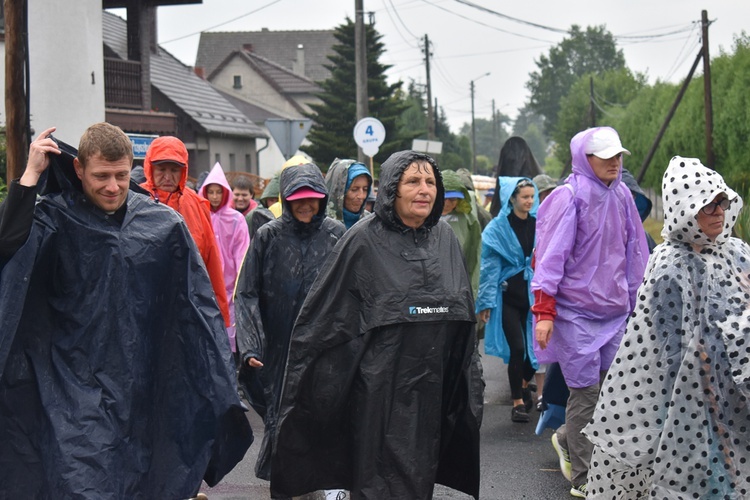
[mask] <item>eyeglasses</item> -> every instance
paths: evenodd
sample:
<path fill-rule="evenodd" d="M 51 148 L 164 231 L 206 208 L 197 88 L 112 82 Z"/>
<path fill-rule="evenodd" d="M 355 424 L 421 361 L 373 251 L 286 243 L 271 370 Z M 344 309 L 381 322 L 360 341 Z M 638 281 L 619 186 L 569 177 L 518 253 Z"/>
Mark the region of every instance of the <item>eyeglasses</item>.
<path fill-rule="evenodd" d="M 701 209 L 702 212 L 707 215 L 711 215 L 715 213 L 717 207 L 721 207 L 722 211 L 726 211 L 730 207 L 731 203 L 727 197 L 718 202 L 711 202 L 707 204 L 703 207 Z"/>

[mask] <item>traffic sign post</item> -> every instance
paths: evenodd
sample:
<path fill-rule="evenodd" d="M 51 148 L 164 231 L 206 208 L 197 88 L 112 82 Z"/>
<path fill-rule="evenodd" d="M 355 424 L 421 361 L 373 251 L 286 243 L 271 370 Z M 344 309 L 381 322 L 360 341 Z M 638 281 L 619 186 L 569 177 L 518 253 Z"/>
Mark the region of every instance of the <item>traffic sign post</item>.
<path fill-rule="evenodd" d="M 289 159 L 294 155 L 305 138 L 312 125 L 312 121 L 308 119 L 291 120 L 285 119 L 266 119 L 265 124 L 271 135 L 278 146 L 285 159 Z"/>
<path fill-rule="evenodd" d="M 383 144 L 386 134 L 384 125 L 377 118 L 367 117 L 358 121 L 354 127 L 353 134 L 355 141 L 362 150 L 364 154 L 370 158 L 370 172 L 374 178 L 373 163 L 373 157 L 379 150 L 379 146 Z"/>

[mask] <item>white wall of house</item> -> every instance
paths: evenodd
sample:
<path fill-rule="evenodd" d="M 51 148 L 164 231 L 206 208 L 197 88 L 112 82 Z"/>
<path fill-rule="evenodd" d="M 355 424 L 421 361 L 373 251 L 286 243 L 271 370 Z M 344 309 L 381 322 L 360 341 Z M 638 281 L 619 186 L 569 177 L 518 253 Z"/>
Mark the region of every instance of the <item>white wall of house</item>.
<path fill-rule="evenodd" d="M 235 55 L 222 69 L 211 78 L 210 82 L 218 88 L 225 92 L 230 93 L 258 106 L 290 119 L 303 118 L 290 102 L 262 77 L 253 70 L 239 55 Z M 234 87 L 235 76 L 239 76 L 241 81 L 241 88 Z"/>
<path fill-rule="evenodd" d="M 56 136 L 74 146 L 78 145 L 79 138 L 88 126 L 105 119 L 102 25 L 102 0 L 70 1 L 48 0 L 36 0 L 29 3 L 29 49 L 31 125 L 36 135 L 49 126 L 57 126 Z"/>
<path fill-rule="evenodd" d="M 208 140 L 209 146 L 208 165 L 202 165 L 196 166 L 198 171 L 210 170 L 218 160 L 225 172 L 235 171 L 240 172 L 254 172 L 252 167 L 255 163 L 256 159 L 256 154 L 255 141 L 249 138 L 245 139 L 232 137 L 222 137 L 210 136 Z"/>

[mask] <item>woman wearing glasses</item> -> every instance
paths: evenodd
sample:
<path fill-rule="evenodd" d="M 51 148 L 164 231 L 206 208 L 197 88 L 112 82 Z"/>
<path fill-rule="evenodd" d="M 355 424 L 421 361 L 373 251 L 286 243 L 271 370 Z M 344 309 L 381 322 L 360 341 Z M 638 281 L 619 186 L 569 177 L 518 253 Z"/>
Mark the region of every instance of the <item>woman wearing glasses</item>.
<path fill-rule="evenodd" d="M 531 257 L 535 242 L 535 215 L 538 204 L 538 196 L 535 184 L 527 178 L 509 177 L 498 177 L 498 186 L 501 208 L 499 213 L 483 231 L 479 290 L 476 309 L 480 320 L 487 323 L 485 338 L 485 353 L 503 358 L 508 367 L 508 374 L 513 404 L 511 420 L 515 422 L 530 422 L 528 412 L 534 404 L 528 383 L 535 374 L 537 363 L 533 351 L 530 307 L 532 299 L 529 286 L 532 276 Z"/>
<path fill-rule="evenodd" d="M 634 312 L 602 390 L 594 418 L 584 431 L 595 446 L 588 477 L 589 498 L 750 498 L 750 332 L 750 246 L 730 236 L 743 202 L 717 173 L 701 165 L 697 159 L 674 157 L 664 175 L 662 193 L 665 211 L 662 243 L 652 253 Z"/>

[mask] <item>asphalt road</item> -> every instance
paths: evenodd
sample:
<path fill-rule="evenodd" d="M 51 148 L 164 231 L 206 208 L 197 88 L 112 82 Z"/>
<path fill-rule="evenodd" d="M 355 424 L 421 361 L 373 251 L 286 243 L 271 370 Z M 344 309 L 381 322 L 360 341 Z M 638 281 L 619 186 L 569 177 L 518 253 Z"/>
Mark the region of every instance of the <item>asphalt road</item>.
<path fill-rule="evenodd" d="M 507 378 L 506 365 L 498 358 L 483 356 L 483 365 L 486 384 L 484 415 L 481 433 L 481 473 L 480 498 L 484 500 L 553 499 L 570 499 L 569 490 L 570 486 L 560 473 L 557 457 L 550 443 L 551 432 L 548 428 L 541 437 L 534 434 L 538 413 L 532 410 L 532 421 L 526 424 L 514 423 L 510 421 L 511 405 Z M 268 482 L 255 478 L 254 467 L 263 431 L 262 420 L 251 410 L 248 417 L 256 437 L 244 460 L 214 488 L 204 487 L 200 490 L 208 495 L 209 500 L 257 500 L 270 498 Z M 472 497 L 437 484 L 434 499 L 469 499 Z M 305 500 L 323 500 L 323 494 L 315 493 L 301 497 Z"/>

